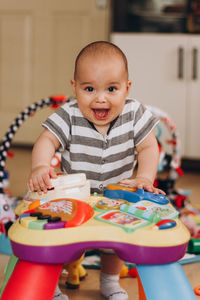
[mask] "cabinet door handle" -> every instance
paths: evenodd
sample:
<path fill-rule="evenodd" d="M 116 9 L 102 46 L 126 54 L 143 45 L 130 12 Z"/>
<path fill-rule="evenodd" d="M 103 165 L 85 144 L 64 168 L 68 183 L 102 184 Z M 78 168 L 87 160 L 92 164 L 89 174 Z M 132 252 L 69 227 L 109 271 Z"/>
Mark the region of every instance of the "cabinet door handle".
<path fill-rule="evenodd" d="M 192 51 L 192 79 L 195 80 L 197 79 L 198 70 L 197 66 L 198 68 L 197 64 L 198 66 L 198 50 L 197 48 L 193 48 Z"/>
<path fill-rule="evenodd" d="M 184 51 L 183 47 L 179 47 L 178 50 L 178 77 L 179 79 L 183 79 L 184 75 L 183 65 L 184 55 Z"/>

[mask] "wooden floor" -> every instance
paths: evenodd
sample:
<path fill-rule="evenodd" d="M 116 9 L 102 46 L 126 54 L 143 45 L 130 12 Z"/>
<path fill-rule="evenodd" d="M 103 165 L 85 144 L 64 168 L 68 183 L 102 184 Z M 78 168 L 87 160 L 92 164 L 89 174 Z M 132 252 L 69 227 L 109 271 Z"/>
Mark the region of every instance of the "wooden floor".
<path fill-rule="evenodd" d="M 30 150 L 25 150 L 13 149 L 15 154 L 14 158 L 8 158 L 6 163 L 6 167 L 10 174 L 10 189 L 14 197 L 15 196 L 22 196 L 26 193 L 27 186 L 26 184 L 30 167 Z M 67 290 L 65 287 L 66 275 L 62 275 L 60 279 L 60 286 L 63 292 L 67 294 L 71 300 L 87 300 L 91 299 L 100 300 L 104 299 L 99 292 L 99 270 L 88 270 L 88 275 L 85 280 L 81 284 L 79 290 Z M 190 197 L 191 202 L 196 203 L 200 203 L 200 173 L 192 174 L 194 173 L 188 173 L 181 177 L 178 181 L 176 186 L 185 189 L 189 189 L 193 192 Z M 200 285 L 200 262 L 195 263 L 184 265 L 183 268 L 193 288 Z M 124 278 L 119 280 L 121 285 L 129 294 L 129 299 L 133 300 L 138 298 L 137 280 L 134 278 Z M 8 261 L 9 257 L 3 254 L 0 254 L 0 285 L 2 284 L 3 278 L 3 271 Z M 197 299 L 200 299 L 198 296 Z"/>

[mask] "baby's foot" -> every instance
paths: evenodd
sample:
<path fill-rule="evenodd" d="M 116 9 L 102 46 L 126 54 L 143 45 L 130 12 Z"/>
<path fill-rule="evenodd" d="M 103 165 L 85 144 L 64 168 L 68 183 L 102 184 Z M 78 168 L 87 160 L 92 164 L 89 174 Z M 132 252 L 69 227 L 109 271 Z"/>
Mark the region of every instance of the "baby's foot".
<path fill-rule="evenodd" d="M 100 279 L 100 288 L 102 295 L 108 299 L 109 300 L 126 300 L 128 299 L 128 295 L 125 290 L 120 287 L 118 280 L 119 282 L 119 275 L 115 275 L 107 274 L 101 272 Z"/>
<path fill-rule="evenodd" d="M 63 294 L 58 286 L 59 285 L 57 285 L 54 296 L 53 300 L 69 300 L 68 296 Z"/>

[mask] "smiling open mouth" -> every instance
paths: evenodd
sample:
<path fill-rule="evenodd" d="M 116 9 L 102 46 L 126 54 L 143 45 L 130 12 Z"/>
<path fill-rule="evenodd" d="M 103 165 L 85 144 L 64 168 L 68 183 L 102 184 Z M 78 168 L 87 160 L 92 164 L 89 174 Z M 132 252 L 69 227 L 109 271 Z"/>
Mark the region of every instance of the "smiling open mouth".
<path fill-rule="evenodd" d="M 95 118 L 99 120 L 103 120 L 107 119 L 108 115 L 109 115 L 109 111 L 111 110 L 108 109 L 92 109 L 94 114 Z"/>

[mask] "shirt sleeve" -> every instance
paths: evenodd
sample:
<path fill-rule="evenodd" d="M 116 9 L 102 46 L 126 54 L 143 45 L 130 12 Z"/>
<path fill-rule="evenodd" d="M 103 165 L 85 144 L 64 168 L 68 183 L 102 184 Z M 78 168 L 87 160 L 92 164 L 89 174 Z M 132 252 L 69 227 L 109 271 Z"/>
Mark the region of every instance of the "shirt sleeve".
<path fill-rule="evenodd" d="M 47 129 L 54 134 L 59 141 L 61 145 L 61 150 L 65 150 L 68 147 L 70 138 L 70 129 L 71 125 L 70 118 L 69 107 L 67 103 L 66 103 L 52 114 L 47 119 L 42 125 L 43 127 Z"/>
<path fill-rule="evenodd" d="M 150 133 L 155 127 L 159 122 L 159 119 L 155 116 L 154 116 L 150 110 L 146 108 L 143 104 L 139 103 L 135 112 L 134 125 L 134 136 L 135 146 L 139 145 Z"/>

